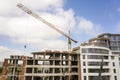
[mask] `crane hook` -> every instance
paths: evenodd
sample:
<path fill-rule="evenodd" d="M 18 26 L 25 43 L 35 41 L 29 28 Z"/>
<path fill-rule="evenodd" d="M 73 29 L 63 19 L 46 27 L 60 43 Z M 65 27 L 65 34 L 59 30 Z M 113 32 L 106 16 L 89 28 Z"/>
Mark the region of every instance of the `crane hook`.
<path fill-rule="evenodd" d="M 28 46 L 24 45 L 24 49 L 25 48 Z"/>

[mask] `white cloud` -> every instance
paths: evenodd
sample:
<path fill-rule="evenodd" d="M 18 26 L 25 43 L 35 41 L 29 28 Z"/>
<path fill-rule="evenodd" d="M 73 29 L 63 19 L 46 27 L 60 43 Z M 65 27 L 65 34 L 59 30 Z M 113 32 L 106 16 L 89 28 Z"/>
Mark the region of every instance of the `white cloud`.
<path fill-rule="evenodd" d="M 12 50 L 6 47 L 2 46 L 0 46 L 0 61 L 4 61 L 5 58 L 9 58 L 11 54 L 12 55 L 25 55 L 25 52 L 18 50 Z M 26 56 L 27 56 L 27 55 L 26 54 Z"/>
<path fill-rule="evenodd" d="M 20 1 L 18 0 L 11 0 L 13 1 L 7 0 L 0 0 L 0 15 L 5 16 L 7 15 L 8 17 L 11 13 L 12 16 L 13 13 L 16 14 L 16 8 L 17 10 L 16 5 L 17 1 Z"/>
<path fill-rule="evenodd" d="M 87 34 L 88 35 L 96 36 L 97 35 L 103 32 L 102 31 L 100 24 L 99 26 L 99 24 L 95 24 L 91 21 L 84 18 L 80 18 L 79 21 L 78 27 L 81 33 L 82 32 L 83 32 Z"/>
<path fill-rule="evenodd" d="M 116 28 L 116 32 L 119 33 L 120 33 L 120 22 L 118 22 Z"/>
<path fill-rule="evenodd" d="M 53 11 L 57 8 L 62 8 L 63 6 L 63 0 L 35 0 L 37 1 L 31 0 L 11 0 L 13 1 L 9 0 L 0 0 L 0 15 L 4 16 L 8 15 L 6 16 L 11 16 L 18 15 L 22 12 L 17 10 L 20 10 L 15 6 L 19 3 L 21 3 L 25 5 L 31 9 L 33 10 L 48 11 Z"/>
<path fill-rule="evenodd" d="M 120 12 L 120 8 L 117 8 L 117 11 Z"/>
<path fill-rule="evenodd" d="M 63 0 L 35 0 L 37 1 L 31 0 L 24 0 L 21 2 L 30 8 L 34 10 L 44 10 L 42 11 L 53 10 L 54 12 L 54 9 L 63 7 Z"/>
<path fill-rule="evenodd" d="M 47 48 L 46 43 L 48 46 L 52 46 L 48 48 L 53 49 L 53 47 L 56 48 L 65 49 L 66 49 L 65 46 L 63 48 L 63 44 L 64 45 L 66 45 L 64 41 L 61 40 L 60 42 L 59 39 L 62 35 L 50 28 L 44 24 L 31 17 L 27 18 L 29 17 L 22 16 L 24 17 L 15 18 L 17 17 L 10 19 L 12 20 L 8 21 L 6 25 L 4 25 L 5 21 L 4 23 L 4 19 L 3 22 L 2 22 L 4 27 L 0 27 L 0 34 L 5 35 L 10 37 L 12 42 L 17 43 L 23 43 L 27 42 L 28 44 L 36 46 L 35 45 L 38 47 L 39 44 L 39 47 L 42 46 L 44 47 L 45 45 Z M 55 16 L 56 20 L 56 23 L 61 24 L 64 19 L 61 18 L 61 20 L 58 20 L 56 19 L 60 17 Z M 63 27 L 63 25 L 61 28 L 67 29 L 67 27 Z M 64 26 L 68 24 L 69 23 L 64 23 Z M 53 42 L 53 44 L 48 44 L 52 42 Z M 50 17 L 52 17 L 51 15 Z M 7 20 L 6 18 L 5 20 Z M 61 23 L 59 23 L 60 21 Z M 53 18 L 54 20 L 54 17 Z M 42 44 L 44 45 L 41 45 Z M 55 46 L 57 47 L 54 47 Z M 60 47 L 61 45 L 61 48 Z"/>
<path fill-rule="evenodd" d="M 52 49 L 67 49 L 67 38 L 66 41 L 60 40 L 60 39 L 62 35 L 50 28 L 41 22 L 40 22 L 34 18 L 27 14 L 23 11 L 14 6 L 15 7 L 18 9 L 16 9 L 17 11 L 15 12 L 11 11 L 8 13 L 13 13 L 13 16 L 16 12 L 16 15 L 19 11 L 20 16 L 14 16 L 10 17 L 6 16 L 0 16 L 0 22 L 1 20 L 0 29 L 0 34 L 3 35 L 9 36 L 12 42 L 19 44 L 17 43 L 23 43 L 27 42 L 30 45 L 36 47 L 41 47 L 41 45 L 44 49 L 44 47 Z M 61 0 L 44 0 L 46 1 L 40 0 L 36 1 L 32 0 L 28 0 L 28 1 L 21 2 L 25 5 L 29 8 L 30 8 L 42 16 L 43 18 L 52 23 L 58 28 L 67 33 L 69 29 L 71 29 L 75 26 L 74 11 L 72 9 L 66 10 L 63 9 L 63 1 Z M 53 11 L 53 7 L 54 8 L 54 12 L 55 13 L 51 12 L 52 11 Z M 15 10 L 13 9 L 15 8 L 11 9 L 9 10 Z M 43 10 L 43 9 L 45 10 L 41 12 L 42 9 Z M 9 4 L 11 3 L 8 0 Z M 36 11 L 36 10 L 40 10 L 40 11 Z M 52 10 L 50 11 L 50 8 Z M 13 7 L 12 4 L 11 6 Z M 5 12 L 8 10 L 4 11 Z M 49 6 L 49 10 L 48 9 Z M 5 27 L 2 27 L 3 26 Z M 55 46 L 57 47 L 54 47 Z"/>
<path fill-rule="evenodd" d="M 79 31 L 80 32 L 82 31 L 83 33 L 93 35 L 97 34 L 100 32 L 101 32 L 100 26 L 95 24 L 89 20 L 85 19 L 86 18 L 81 18 L 78 20 L 75 18 L 80 16 L 75 16 L 74 10 L 70 9 L 66 10 L 63 9 L 64 4 L 64 0 L 25 0 L 11 0 L 13 1 L 7 0 L 3 0 L 0 4 L 0 35 L 7 36 L 9 37 L 12 43 L 17 44 L 22 44 L 26 43 L 30 45 L 33 49 L 38 48 L 40 49 L 38 50 L 45 49 L 51 49 L 53 50 L 58 49 L 63 50 L 67 50 L 67 38 L 66 41 L 60 39 L 64 36 L 62 35 L 50 28 L 41 22 L 27 14 L 23 11 L 16 7 L 16 4 L 20 2 L 32 10 L 37 13 L 42 17 L 48 21 L 52 23 L 58 28 L 65 32 L 66 33 L 68 33 L 68 30 L 70 30 L 73 32 Z M 76 31 L 73 31 L 74 30 Z"/>

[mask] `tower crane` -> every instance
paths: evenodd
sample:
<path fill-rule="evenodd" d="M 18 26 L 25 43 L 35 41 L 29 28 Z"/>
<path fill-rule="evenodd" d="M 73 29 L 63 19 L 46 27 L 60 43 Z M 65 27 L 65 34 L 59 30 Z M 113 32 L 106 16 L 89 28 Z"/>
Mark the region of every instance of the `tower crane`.
<path fill-rule="evenodd" d="M 70 37 L 70 33 L 69 31 L 69 35 L 65 34 L 64 32 L 57 28 L 55 27 L 57 26 L 55 26 L 51 23 L 41 17 L 37 14 L 35 13 L 31 10 L 22 4 L 20 3 L 18 3 L 17 6 L 18 7 L 30 15 L 42 22 L 56 31 L 63 35 L 67 38 L 68 38 L 68 50 L 71 50 L 71 41 L 75 42 L 76 43 L 78 42 Z"/>

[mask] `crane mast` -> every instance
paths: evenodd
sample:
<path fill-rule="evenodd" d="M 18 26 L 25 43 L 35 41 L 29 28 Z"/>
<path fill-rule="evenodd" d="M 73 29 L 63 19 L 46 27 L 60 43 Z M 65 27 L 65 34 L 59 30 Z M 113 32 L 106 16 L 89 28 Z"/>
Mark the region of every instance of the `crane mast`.
<path fill-rule="evenodd" d="M 35 13 L 31 10 L 24 6 L 24 5 L 20 3 L 16 5 L 18 6 L 16 7 L 18 7 L 30 15 L 34 17 L 45 24 L 52 28 L 61 34 L 68 38 L 68 49 L 72 47 L 70 47 L 71 45 L 71 41 L 75 42 L 76 44 L 77 42 L 77 41 L 73 39 L 68 35 L 66 34 L 62 31 L 57 28 L 55 27 L 57 26 L 55 26 L 51 23 L 47 21 Z"/>

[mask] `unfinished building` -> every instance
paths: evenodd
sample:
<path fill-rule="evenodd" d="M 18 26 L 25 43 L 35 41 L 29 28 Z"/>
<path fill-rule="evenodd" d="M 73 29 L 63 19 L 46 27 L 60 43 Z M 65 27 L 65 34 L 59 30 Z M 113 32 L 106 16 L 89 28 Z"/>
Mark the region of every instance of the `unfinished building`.
<path fill-rule="evenodd" d="M 3 66 L 3 70 L 1 80 L 82 80 L 80 78 L 81 73 L 80 68 L 80 55 L 79 53 L 75 53 L 75 52 L 70 53 L 66 51 L 61 52 L 59 51 L 54 51 L 46 50 L 48 51 L 40 52 L 33 52 L 33 57 L 21 56 L 12 56 L 8 59 L 5 59 Z"/>
<path fill-rule="evenodd" d="M 5 59 L 4 61 L 2 75 L 0 80 L 120 80 L 120 38 L 120 34 L 111 34 L 105 33 L 107 34 L 102 34 L 95 38 L 90 39 L 87 43 L 83 43 L 79 46 L 75 48 L 70 52 L 65 51 L 59 52 L 61 51 L 51 51 L 49 50 L 41 52 L 33 52 L 32 54 L 33 56 L 32 57 L 22 56 L 12 56 L 8 59 Z"/>

